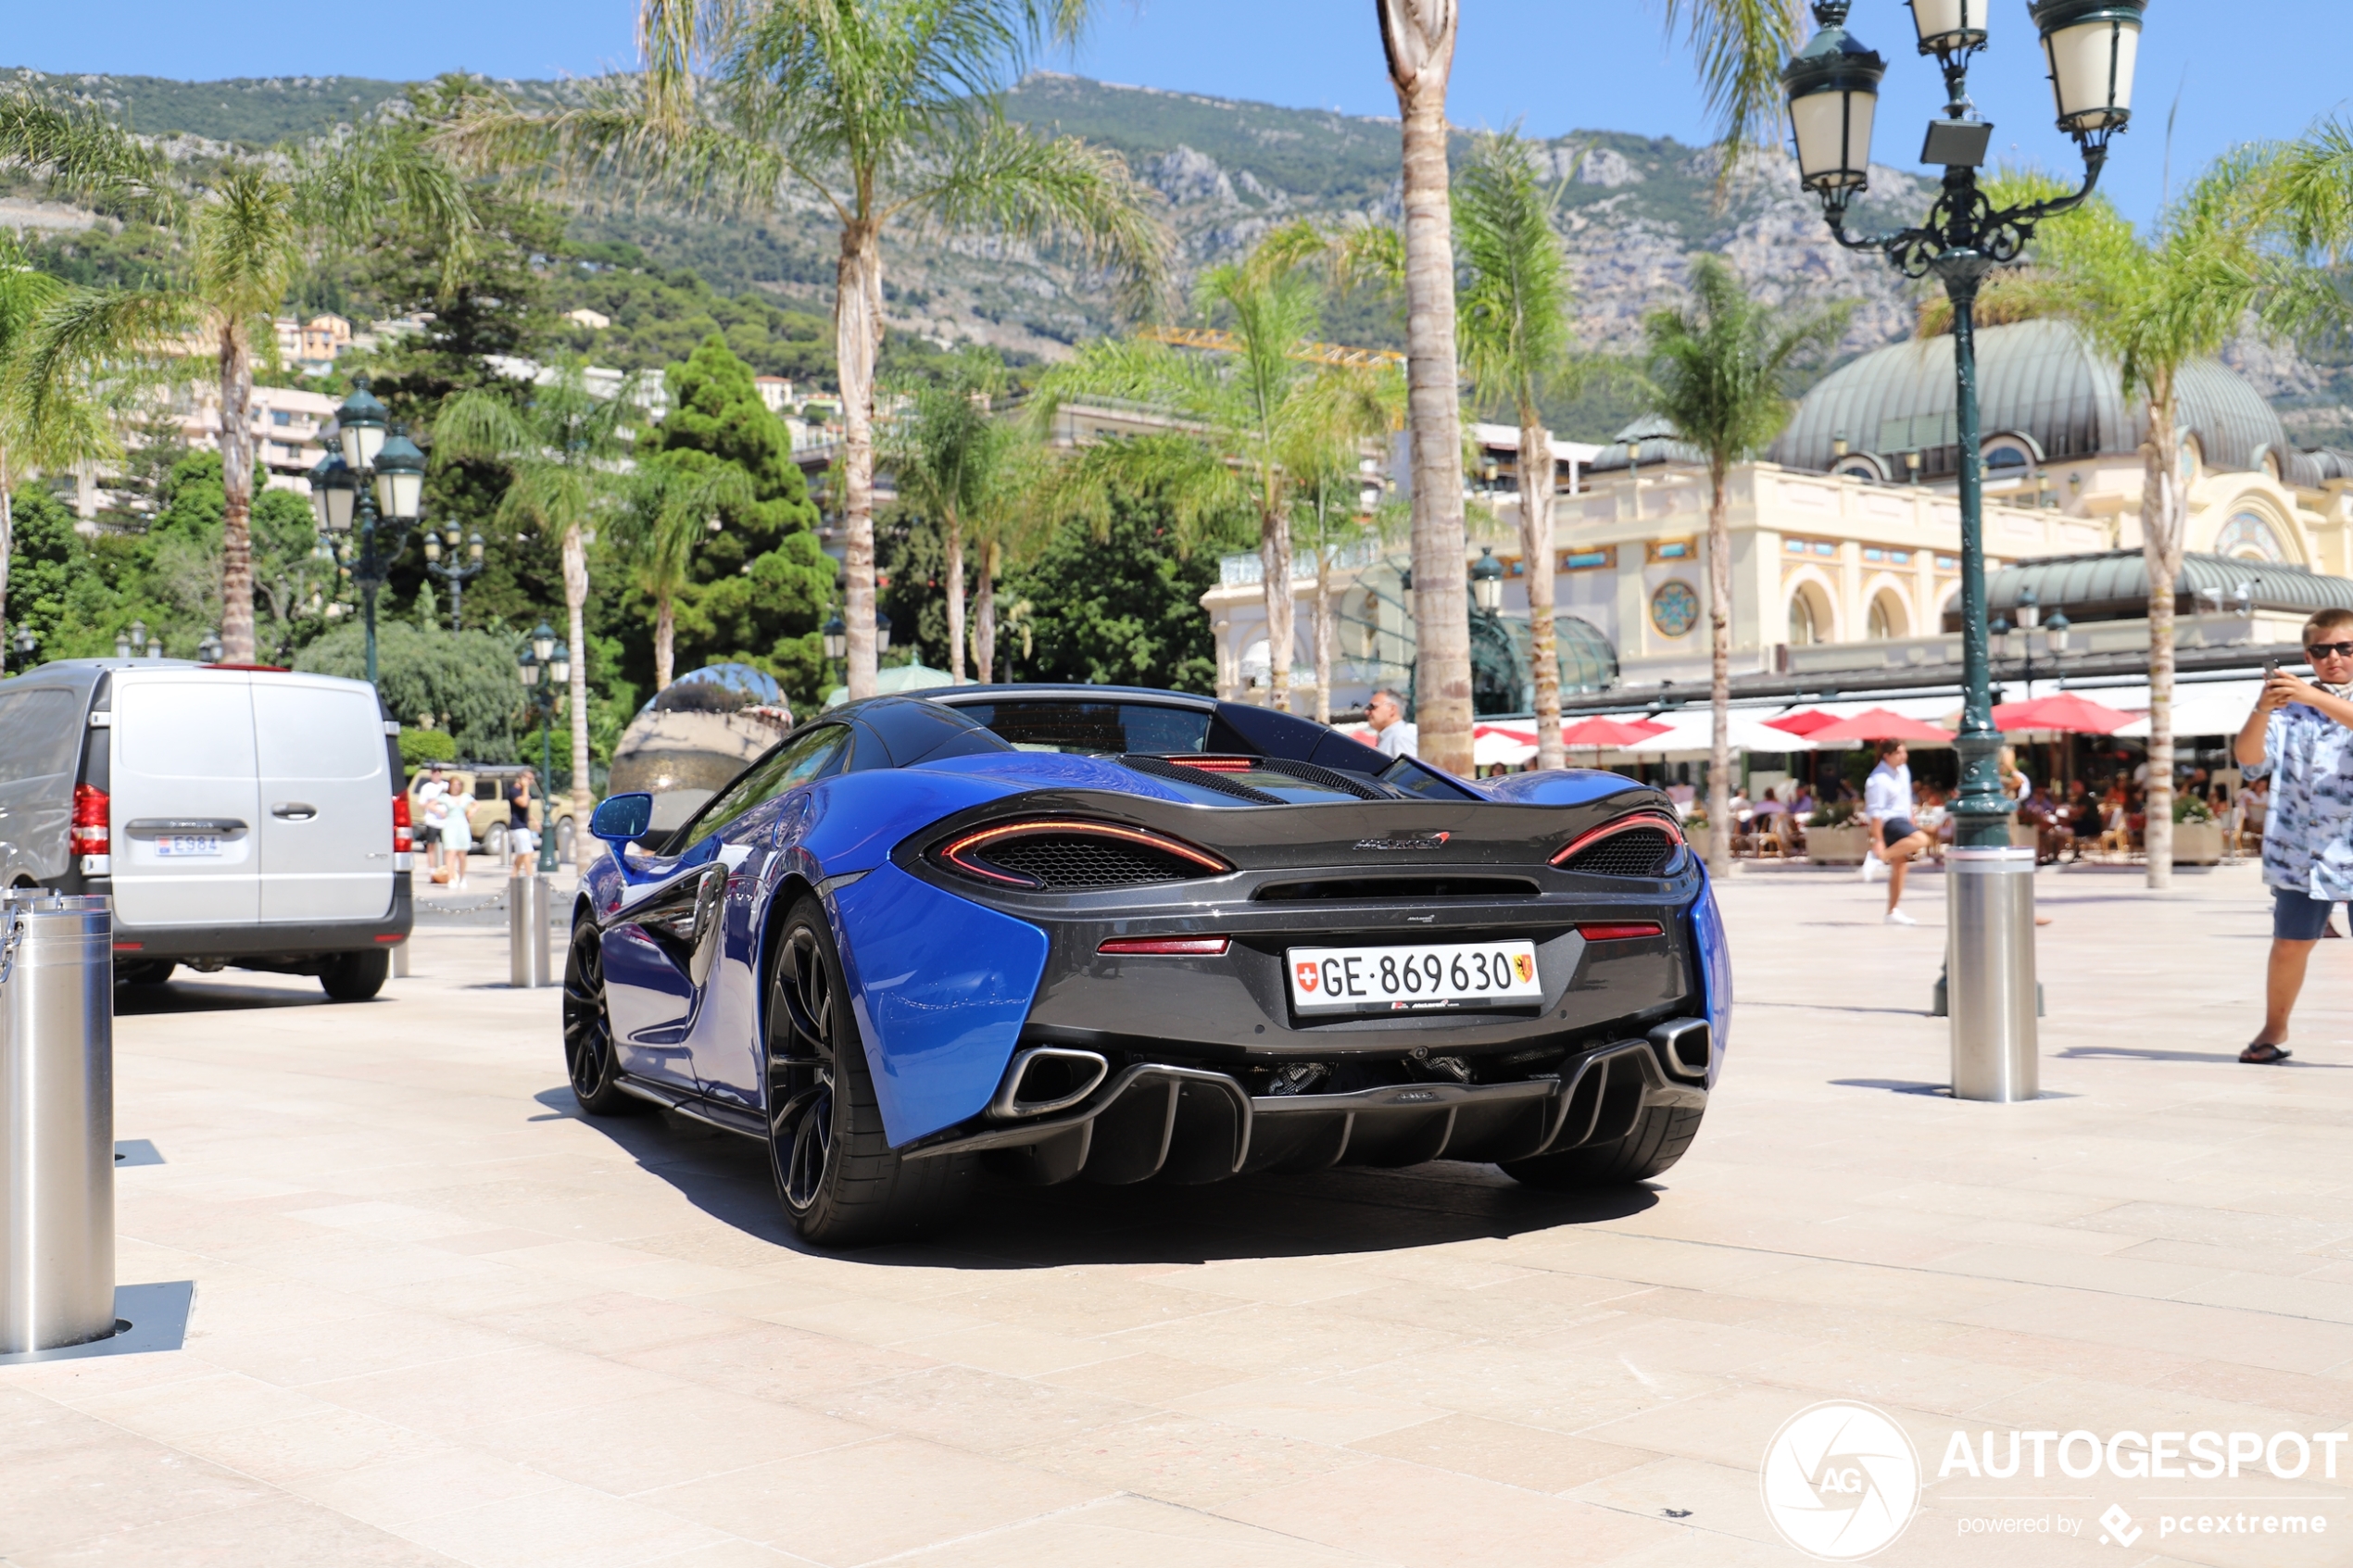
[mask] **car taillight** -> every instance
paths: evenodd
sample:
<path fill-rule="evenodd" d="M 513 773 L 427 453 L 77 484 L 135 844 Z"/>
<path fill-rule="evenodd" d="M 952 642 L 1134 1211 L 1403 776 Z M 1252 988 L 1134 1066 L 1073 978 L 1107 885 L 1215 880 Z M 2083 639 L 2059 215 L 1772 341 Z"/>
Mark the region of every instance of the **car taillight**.
<path fill-rule="evenodd" d="M 1003 887 L 1061 891 L 1084 891 L 1181 881 L 1227 874 L 1232 866 L 1207 852 L 1159 834 L 1116 824 L 1073 820 L 1032 820 L 992 825 L 946 841 L 930 851 L 934 861 L 948 870 Z"/>
<path fill-rule="evenodd" d="M 406 795 L 396 794 L 392 797 L 394 840 L 393 846 L 395 853 L 409 853 L 413 851 L 412 822 L 409 802 Z"/>
<path fill-rule="evenodd" d="M 1679 823 L 1665 813 L 1644 810 L 1627 814 L 1583 834 L 1552 858 L 1553 866 L 1590 874 L 1655 876 L 1662 875 L 1686 843 Z"/>
<path fill-rule="evenodd" d="M 107 855 L 110 847 L 109 818 L 110 804 L 107 793 L 85 783 L 75 785 L 70 836 L 71 852 L 76 855 Z"/>
<path fill-rule="evenodd" d="M 1109 938 L 1099 945 L 1099 954 L 1112 956 L 1223 956 L 1228 949 L 1229 938 L 1211 937 Z"/>
<path fill-rule="evenodd" d="M 1578 933 L 1590 942 L 1655 938 L 1663 935 L 1663 925 L 1651 922 L 1584 922 L 1577 926 Z"/>

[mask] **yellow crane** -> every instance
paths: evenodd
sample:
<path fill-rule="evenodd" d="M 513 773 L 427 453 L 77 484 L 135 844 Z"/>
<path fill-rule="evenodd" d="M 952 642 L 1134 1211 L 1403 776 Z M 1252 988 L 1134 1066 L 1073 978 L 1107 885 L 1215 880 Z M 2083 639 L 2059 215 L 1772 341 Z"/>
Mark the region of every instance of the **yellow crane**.
<path fill-rule="evenodd" d="M 1407 358 L 1401 352 L 1304 342 L 1292 351 L 1290 358 L 1339 368 L 1404 368 Z M 1230 332 L 1217 329 L 1177 327 L 1150 328 L 1140 335 L 1175 346 L 1225 353 L 1238 352 L 1239 345 Z"/>

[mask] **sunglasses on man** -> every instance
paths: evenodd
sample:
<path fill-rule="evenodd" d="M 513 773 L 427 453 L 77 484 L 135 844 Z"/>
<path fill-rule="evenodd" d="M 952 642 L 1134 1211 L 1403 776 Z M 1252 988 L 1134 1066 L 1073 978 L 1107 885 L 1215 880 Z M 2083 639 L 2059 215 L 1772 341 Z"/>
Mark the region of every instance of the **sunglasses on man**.
<path fill-rule="evenodd" d="M 2319 643 L 2308 645 L 2305 649 L 2309 659 L 2316 662 L 2324 658 L 2353 659 L 2353 641 L 2342 641 L 2334 643 Z"/>

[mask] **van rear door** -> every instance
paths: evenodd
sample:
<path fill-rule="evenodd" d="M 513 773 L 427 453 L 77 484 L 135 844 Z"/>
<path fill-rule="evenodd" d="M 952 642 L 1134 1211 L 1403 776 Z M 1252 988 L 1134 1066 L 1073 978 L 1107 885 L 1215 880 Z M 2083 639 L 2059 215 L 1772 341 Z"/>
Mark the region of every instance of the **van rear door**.
<path fill-rule="evenodd" d="M 293 673 L 266 673 L 256 676 L 251 686 L 260 787 L 260 917 L 265 922 L 366 921 L 384 917 L 393 898 L 393 798 L 399 787 L 392 777 L 380 705 L 374 691 L 357 683 Z"/>
<path fill-rule="evenodd" d="M 260 918 L 259 803 L 249 675 L 235 671 L 165 669 L 118 672 L 114 676 L 110 808 L 113 891 L 118 922 L 131 927 L 250 925 Z"/>

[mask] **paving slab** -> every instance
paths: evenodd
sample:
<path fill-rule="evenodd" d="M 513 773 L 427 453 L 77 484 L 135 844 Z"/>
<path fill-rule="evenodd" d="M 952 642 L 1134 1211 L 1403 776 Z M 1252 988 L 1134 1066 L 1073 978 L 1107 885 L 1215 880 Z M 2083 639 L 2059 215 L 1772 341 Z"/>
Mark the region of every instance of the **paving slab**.
<path fill-rule="evenodd" d="M 758 1148 L 671 1117 L 585 1118 L 564 1085 L 554 990 L 510 990 L 497 889 L 428 914 L 407 977 L 369 1005 L 337 1006 L 293 977 L 183 974 L 118 1020 L 118 1130 L 158 1157 L 119 1171 L 121 1278 L 195 1282 L 182 1349 L 0 1367 L 0 1562 L 120 1563 L 840 1565 L 1587 1565 L 1729 1568 L 1802 1562 L 1773 1532 L 1756 1486 L 1766 1444 L 1814 1403 L 1855 1399 L 1883 1409 L 1919 1449 L 1927 1495 L 1886 1564 L 2310 1564 L 2353 1562 L 2353 1442 L 2291 1480 L 2251 1464 L 2234 1480 L 1945 1473 L 1952 1433 L 2077 1432 L 2345 1433 L 2353 1395 L 2353 941 L 2321 946 L 2289 1067 L 2237 1065 L 2259 1001 L 2268 914 L 2249 869 L 2188 874 L 2160 898 L 2120 872 L 2043 873 L 2044 1100 L 2001 1108 L 1947 1098 L 1945 1025 L 1924 1013 L 1944 952 L 1941 877 L 1914 882 L 1915 929 L 1880 923 L 1881 891 L 1832 873 L 1739 874 L 1721 886 L 1740 989 L 1728 1069 L 1691 1156 L 1644 1187 L 1574 1196 L 1523 1190 L 1492 1168 L 1445 1164 L 1188 1187 L 984 1189 L 968 1223 L 932 1244 L 825 1257 L 788 1236 Z M 2324 1516 L 2323 1537 L 2198 1533 L 2199 1512 Z M 2078 1533 L 1988 1535 L 1982 1522 L 2064 1517 Z M 2133 1519 L 2129 1553 L 2097 1542 L 2111 1504 Z"/>

